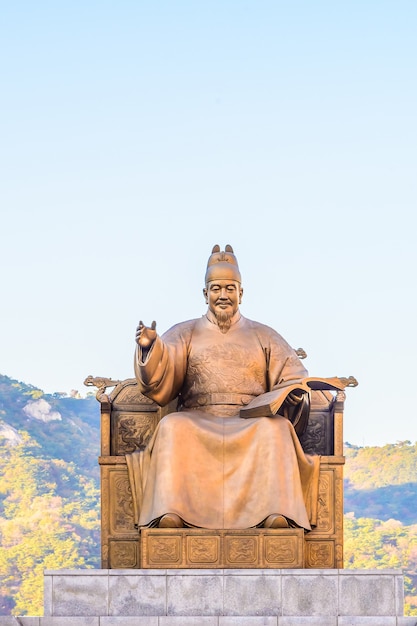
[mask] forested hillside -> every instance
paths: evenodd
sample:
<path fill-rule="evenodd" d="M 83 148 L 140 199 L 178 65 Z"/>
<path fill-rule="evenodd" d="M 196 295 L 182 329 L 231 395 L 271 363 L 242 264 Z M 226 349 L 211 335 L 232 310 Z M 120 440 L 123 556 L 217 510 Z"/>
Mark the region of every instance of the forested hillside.
<path fill-rule="evenodd" d="M 0 434 L 10 442 L 20 441 L 18 431 L 24 431 L 39 444 L 39 454 L 48 458 L 58 458 L 66 461 L 75 462 L 78 468 L 92 476 L 99 477 L 97 458 L 99 447 L 99 430 L 100 426 L 98 405 L 93 394 L 86 398 L 68 397 L 60 393 L 52 394 L 44 394 L 41 390 L 0 374 Z"/>
<path fill-rule="evenodd" d="M 345 536 L 344 555 L 346 568 L 402 568 L 407 574 L 406 582 L 407 610 L 409 614 L 417 614 L 417 444 L 406 441 L 379 447 L 359 447 L 346 444 L 344 453 L 346 458 L 344 495 L 345 503 Z"/>
<path fill-rule="evenodd" d="M 34 387 L 0 375 L 0 614 L 42 615 L 43 569 L 100 567 L 99 546 L 99 477 L 97 459 L 99 452 L 99 406 L 94 397 L 65 397 L 61 394 L 46 394 Z M 417 444 L 400 442 L 386 446 L 362 448 L 346 444 L 345 493 L 345 568 L 400 568 L 406 571 L 407 614 L 417 614 L 417 498 Z"/>
<path fill-rule="evenodd" d="M 0 558 L 0 614 L 37 615 L 42 614 L 43 592 L 43 569 L 48 568 L 62 568 L 99 567 L 99 476 L 97 462 L 99 451 L 99 418 L 98 405 L 94 397 L 82 398 L 62 397 L 62 394 L 46 395 L 41 390 L 0 375 L 0 535 L 1 539 Z"/>

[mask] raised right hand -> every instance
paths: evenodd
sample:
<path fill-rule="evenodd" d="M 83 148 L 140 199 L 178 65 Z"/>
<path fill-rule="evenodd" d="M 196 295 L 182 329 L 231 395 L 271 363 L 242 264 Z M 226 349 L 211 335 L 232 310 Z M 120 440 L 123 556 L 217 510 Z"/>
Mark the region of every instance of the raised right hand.
<path fill-rule="evenodd" d="M 157 322 L 153 321 L 150 327 L 145 326 L 141 320 L 136 330 L 136 334 L 135 338 L 136 342 L 142 349 L 149 350 L 153 344 L 157 336 L 156 327 L 156 323 Z"/>

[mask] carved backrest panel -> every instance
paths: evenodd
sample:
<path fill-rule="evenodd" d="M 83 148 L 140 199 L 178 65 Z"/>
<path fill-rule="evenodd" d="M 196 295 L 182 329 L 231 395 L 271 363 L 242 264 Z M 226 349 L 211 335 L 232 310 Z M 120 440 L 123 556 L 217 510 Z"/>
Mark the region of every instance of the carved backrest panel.
<path fill-rule="evenodd" d="M 154 411 L 145 413 L 125 411 L 112 411 L 112 444 L 111 449 L 112 455 L 122 455 L 131 453 L 137 450 L 143 450 L 149 441 L 158 423 L 158 412 Z"/>
<path fill-rule="evenodd" d="M 312 391 L 311 396 L 311 404 L 309 420 L 306 430 L 300 438 L 300 441 L 305 452 L 309 454 L 315 454 L 329 456 L 334 455 L 334 413 L 335 397 L 330 391 Z"/>

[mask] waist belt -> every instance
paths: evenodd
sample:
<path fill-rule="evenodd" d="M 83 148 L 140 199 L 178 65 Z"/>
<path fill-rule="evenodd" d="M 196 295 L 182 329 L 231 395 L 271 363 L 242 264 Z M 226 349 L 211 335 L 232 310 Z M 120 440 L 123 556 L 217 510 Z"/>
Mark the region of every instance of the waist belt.
<path fill-rule="evenodd" d="M 187 408 L 197 408 L 202 406 L 217 405 L 246 405 L 257 396 L 248 394 L 228 393 L 212 393 L 210 394 L 202 394 L 188 399 L 184 401 L 183 406 Z"/>

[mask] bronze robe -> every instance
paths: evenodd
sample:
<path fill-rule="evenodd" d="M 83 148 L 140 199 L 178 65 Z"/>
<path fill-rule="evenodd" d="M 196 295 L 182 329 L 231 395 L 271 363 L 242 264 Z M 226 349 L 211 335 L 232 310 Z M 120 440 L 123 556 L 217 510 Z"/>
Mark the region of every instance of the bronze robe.
<path fill-rule="evenodd" d="M 264 392 L 279 388 L 287 381 L 304 377 L 307 373 L 294 351 L 280 335 L 270 328 L 236 314 L 229 331 L 223 334 L 209 313 L 201 318 L 178 324 L 156 340 L 143 363 L 140 348 L 135 355 L 135 373 L 142 393 L 162 406 L 179 396 L 180 411 L 166 415 L 160 422 L 146 450 L 127 457 L 138 526 L 156 525 L 160 517 L 168 512 L 178 514 L 188 525 L 213 529 L 243 529 L 259 525 L 269 514 L 280 513 L 305 529 L 310 529 L 316 517 L 319 457 L 305 456 L 291 422 L 283 416 L 243 419 L 239 417 L 239 409 Z"/>

